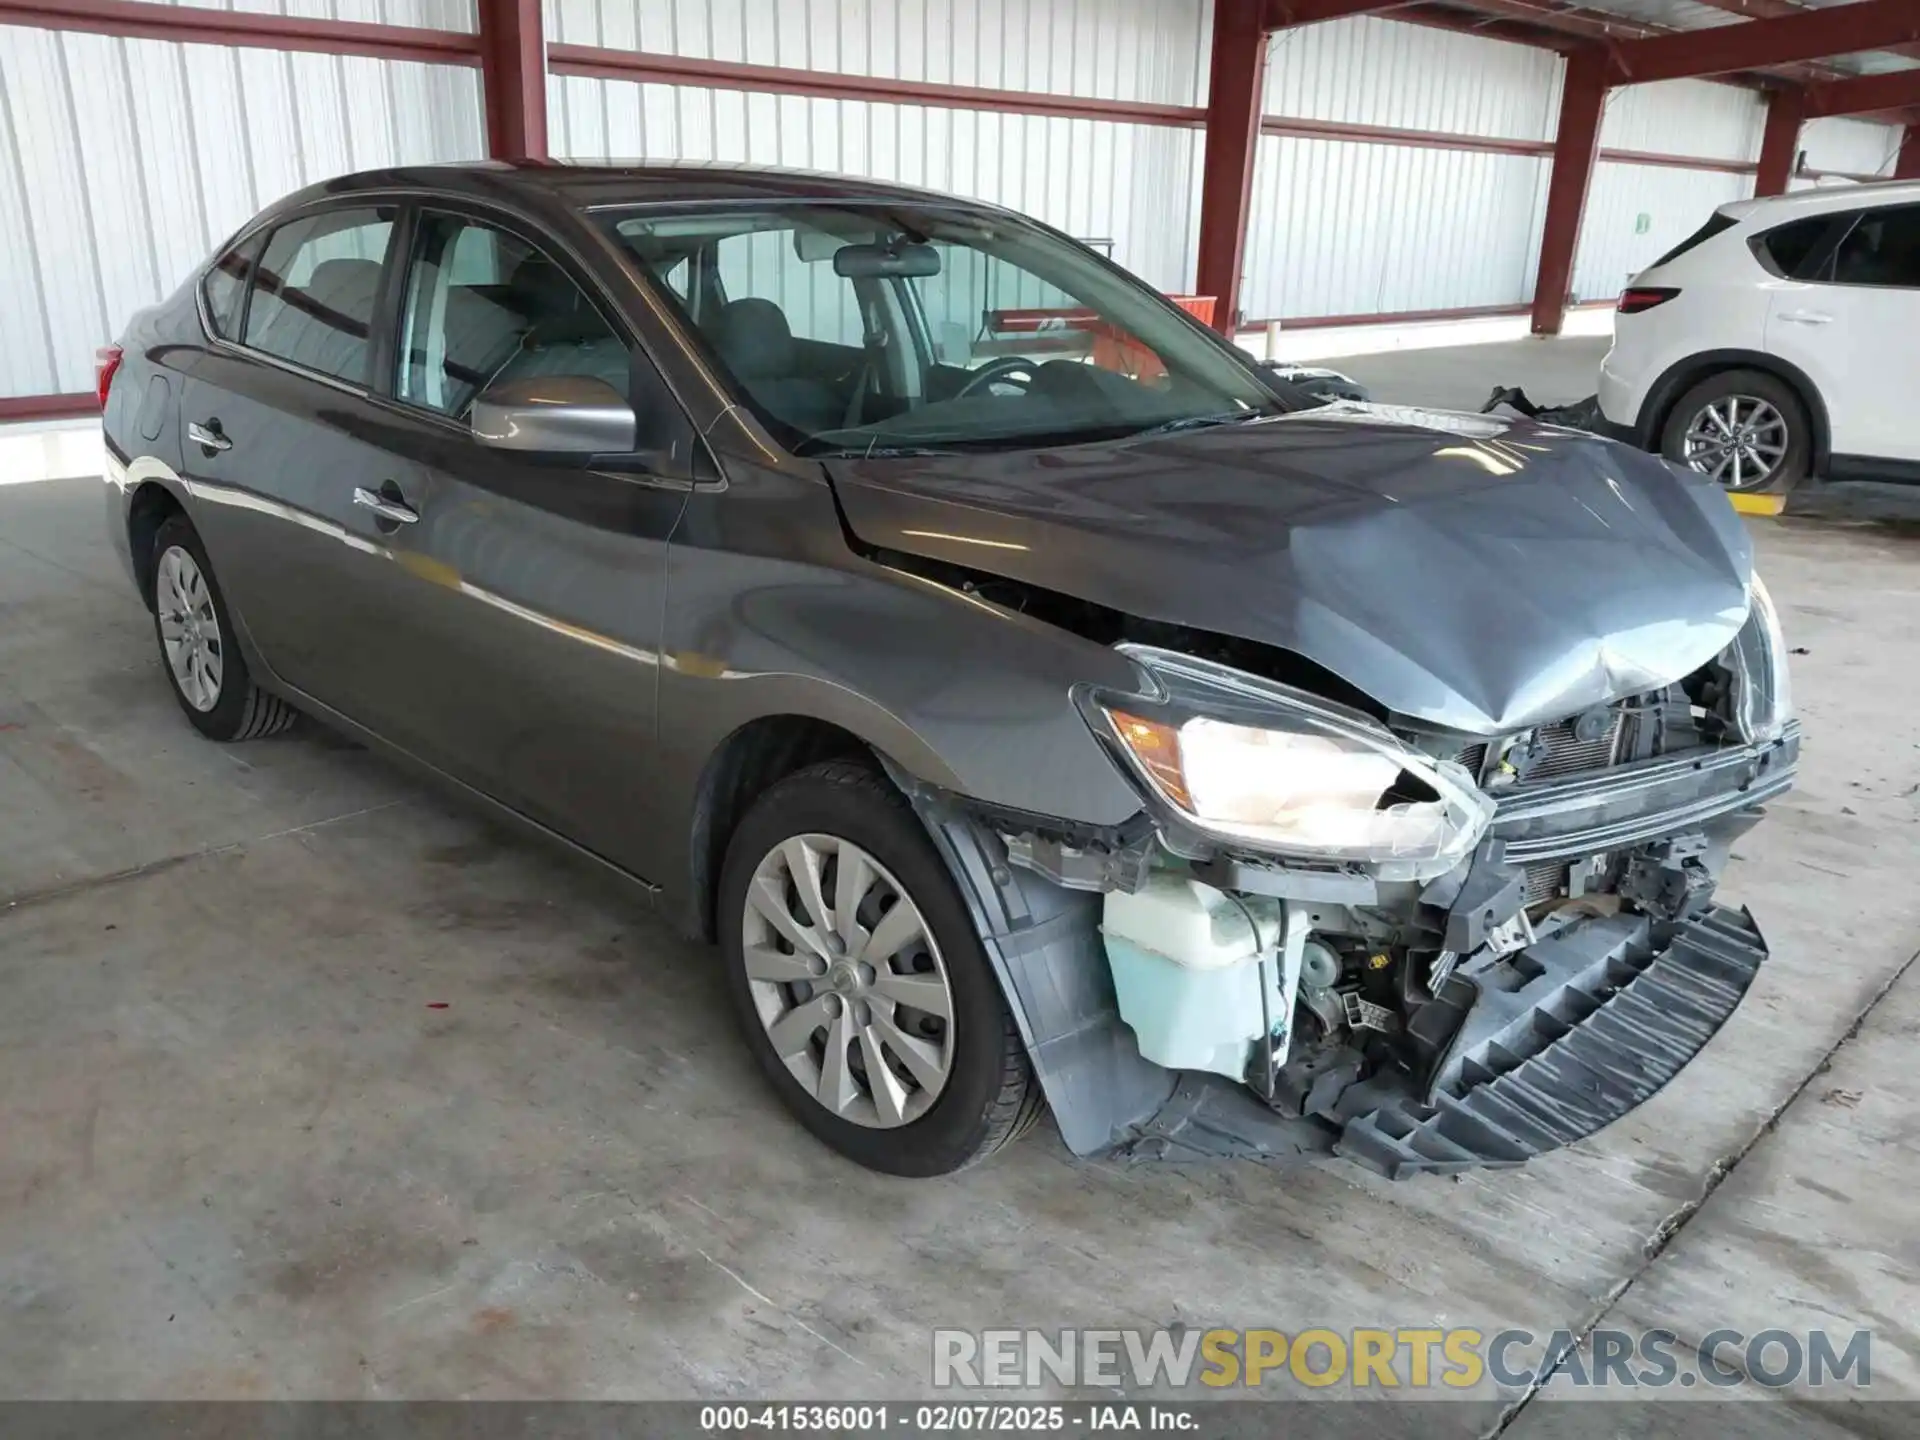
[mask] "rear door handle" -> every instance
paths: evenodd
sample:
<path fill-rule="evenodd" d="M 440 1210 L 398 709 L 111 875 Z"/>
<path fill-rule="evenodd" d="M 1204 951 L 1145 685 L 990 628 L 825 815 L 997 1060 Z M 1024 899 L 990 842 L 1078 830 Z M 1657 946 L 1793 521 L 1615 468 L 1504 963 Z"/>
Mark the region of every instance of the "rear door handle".
<path fill-rule="evenodd" d="M 418 521 L 419 515 L 415 510 L 401 500 L 357 486 L 353 493 L 353 504 L 370 510 L 383 519 L 396 524 L 411 524 Z"/>
<path fill-rule="evenodd" d="M 233 442 L 223 434 L 218 419 L 212 419 L 206 422 L 190 422 L 187 428 L 187 434 L 190 441 L 199 445 L 210 452 L 223 452 L 231 449 Z"/>
<path fill-rule="evenodd" d="M 1781 320 L 1791 323 L 1813 325 L 1824 325 L 1832 322 L 1833 316 L 1827 312 L 1807 311 L 1788 311 L 1781 314 Z"/>

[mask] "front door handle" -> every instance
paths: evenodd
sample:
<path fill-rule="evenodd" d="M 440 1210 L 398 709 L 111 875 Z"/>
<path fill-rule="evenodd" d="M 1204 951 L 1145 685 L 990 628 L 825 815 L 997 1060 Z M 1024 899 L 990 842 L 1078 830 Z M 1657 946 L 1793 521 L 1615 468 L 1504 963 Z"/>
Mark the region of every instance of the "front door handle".
<path fill-rule="evenodd" d="M 1811 325 L 1824 325 L 1832 322 L 1833 316 L 1827 312 L 1809 311 L 1790 311 L 1781 313 L 1780 318 L 1786 322 Z"/>
<path fill-rule="evenodd" d="M 411 524 L 418 521 L 419 515 L 415 510 L 400 499 L 357 486 L 353 493 L 353 504 L 372 510 L 376 516 L 396 524 Z"/>
<path fill-rule="evenodd" d="M 231 449 L 233 441 L 223 434 L 217 418 L 203 422 L 190 422 L 187 428 L 188 439 L 209 452 L 223 452 Z"/>

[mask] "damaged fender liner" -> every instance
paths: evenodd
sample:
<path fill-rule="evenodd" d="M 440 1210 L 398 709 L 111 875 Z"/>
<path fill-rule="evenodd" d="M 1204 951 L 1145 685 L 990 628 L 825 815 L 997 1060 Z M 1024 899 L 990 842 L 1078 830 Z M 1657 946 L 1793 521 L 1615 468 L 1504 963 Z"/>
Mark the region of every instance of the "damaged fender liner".
<path fill-rule="evenodd" d="M 1167 1070 L 1141 1056 L 1134 1034 L 1121 1018 L 1100 931 L 1101 896 L 1065 888 L 1008 862 L 1002 840 L 955 800 L 888 765 L 889 772 L 909 797 L 961 890 L 1065 1143 L 1074 1154 L 1084 1156 L 1115 1151 L 1166 1160 L 1244 1159 L 1274 1161 L 1329 1152 L 1336 1132 L 1321 1121 L 1286 1117 L 1268 1108 L 1246 1088 L 1217 1076 Z"/>
<path fill-rule="evenodd" d="M 1647 1100 L 1691 1061 L 1733 1013 L 1769 953 L 1747 911 L 1716 906 L 1678 928 L 1664 951 L 1655 949 L 1648 917 L 1628 914 L 1589 921 L 1549 936 L 1523 952 L 1539 973 L 1516 992 L 1483 991 L 1430 1097 L 1392 1092 L 1377 1081 L 1363 1083 L 1341 1098 L 1341 1112 L 1350 1118 L 1335 1150 L 1397 1179 L 1419 1172 L 1451 1173 L 1477 1167 L 1514 1165 L 1594 1133 Z"/>

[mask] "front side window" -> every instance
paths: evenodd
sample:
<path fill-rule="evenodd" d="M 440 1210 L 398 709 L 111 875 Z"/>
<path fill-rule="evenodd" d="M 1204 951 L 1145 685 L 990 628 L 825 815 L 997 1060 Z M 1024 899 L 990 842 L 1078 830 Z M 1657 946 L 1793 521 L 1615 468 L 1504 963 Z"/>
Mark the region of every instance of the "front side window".
<path fill-rule="evenodd" d="M 1882 288 L 1920 289 L 1920 205 L 1863 211 L 1835 250 L 1833 277 L 1834 283 Z"/>
<path fill-rule="evenodd" d="M 691 332 L 727 374 L 738 397 L 798 454 L 878 453 L 891 449 L 1015 448 L 1114 438 L 1156 429 L 1232 423 L 1287 409 L 1257 374 L 1148 291 L 1075 245 L 1020 219 L 954 206 L 794 204 L 615 214 L 606 221 L 645 272 L 671 276 L 682 263 L 710 279 L 691 306 L 673 285 L 661 286 Z"/>
<path fill-rule="evenodd" d="M 424 214 L 408 272 L 395 393 L 400 400 L 456 418 L 465 418 L 474 398 L 497 382 L 531 377 L 581 375 L 603 379 L 624 396 L 630 389 L 630 350 L 575 282 L 549 256 L 516 235 L 459 216 Z"/>
<path fill-rule="evenodd" d="M 274 231 L 254 271 L 246 313 L 244 344 L 304 368 L 354 384 L 367 383 L 373 324 L 394 217 L 391 206 L 327 211 L 290 221 Z"/>

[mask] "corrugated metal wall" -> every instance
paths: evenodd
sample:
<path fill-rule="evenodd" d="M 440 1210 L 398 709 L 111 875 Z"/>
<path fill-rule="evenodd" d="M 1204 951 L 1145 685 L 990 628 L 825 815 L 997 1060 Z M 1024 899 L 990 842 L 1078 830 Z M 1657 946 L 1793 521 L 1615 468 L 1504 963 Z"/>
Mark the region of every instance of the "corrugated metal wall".
<path fill-rule="evenodd" d="M 1890 176 L 1894 169 L 1903 134 L 1903 127 L 1842 117 L 1823 117 L 1811 121 L 1803 128 L 1800 145 L 1811 168 L 1863 175 Z"/>
<path fill-rule="evenodd" d="M 1753 181 L 1751 174 L 1602 162 L 1595 167 L 1576 256 L 1573 289 L 1577 301 L 1608 300 L 1618 296 L 1626 281 L 1698 228 L 1719 205 L 1751 196 Z"/>
<path fill-rule="evenodd" d="M 1719 205 L 1751 196 L 1754 178 L 1746 173 L 1602 161 L 1596 165 L 1576 252 L 1573 291 L 1577 301 L 1608 300 L 1618 295 L 1625 282 L 1699 227 Z M 1610 92 L 1602 124 L 1601 147 L 1750 163 L 1757 159 L 1765 123 L 1765 102 L 1758 92 L 1704 81 L 1684 80 L 1628 87 Z"/>
<path fill-rule="evenodd" d="M 1022 210 L 1082 239 L 1110 240 L 1114 258 L 1162 289 L 1176 292 L 1192 286 L 1198 219 L 1199 133 L 1175 128 L 870 102 L 844 101 L 573 77 L 550 77 L 550 147 L 556 155 L 583 158 L 650 156 L 763 163 L 870 176 L 974 196 Z"/>
<path fill-rule="evenodd" d="M 1537 256 L 1548 162 L 1534 157 L 1270 136 L 1259 144 L 1242 305 L 1250 320 L 1377 314 L 1515 303 L 1528 293 Z"/>
<path fill-rule="evenodd" d="M 1259 142 L 1242 305 L 1253 320 L 1401 312 L 1517 303 L 1528 294 L 1538 249 L 1548 164 L 1544 157 L 1265 135 Z M 1561 61 L 1548 51 L 1414 25 L 1361 17 L 1277 34 L 1270 50 L 1264 109 L 1270 115 L 1531 141 L 1549 140 L 1556 120 Z"/>
<path fill-rule="evenodd" d="M 0 396 L 68 393 L 92 389 L 93 349 L 118 334 L 132 312 L 170 293 L 223 237 L 274 198 L 333 174 L 397 163 L 479 157 L 485 149 L 478 71 L 466 67 L 205 46 L 0 26 L 0 306 Z M 387 10 L 372 1 L 342 5 L 343 17 L 444 24 L 459 7 L 442 0 L 404 0 Z"/>
<path fill-rule="evenodd" d="M 1526 140 L 1551 140 L 1555 124 L 1562 61 L 1551 51 L 1390 20 L 1361 17 L 1282 31 L 1271 39 L 1263 110 L 1271 115 Z"/>
<path fill-rule="evenodd" d="M 223 48 L 0 27 L 0 389 L 0 396 L 86 390 L 93 347 L 117 331 L 131 311 L 170 291 L 224 234 L 276 196 L 332 173 L 398 162 L 478 157 L 485 149 L 479 78 L 472 68 Z M 549 79 L 553 151 L 563 157 L 709 157 L 865 174 L 974 195 L 1029 211 L 1082 238 L 1110 241 L 1114 257 L 1166 291 L 1193 286 L 1202 137 L 1192 129 L 558 76 Z M 1192 106 L 1205 104 L 1211 0 L 545 0 L 551 41 L 958 85 Z M 1254 318 L 1359 315 L 1522 304 L 1530 298 L 1550 165 L 1544 156 L 1269 135 L 1259 143 L 1243 305 Z M 1563 61 L 1544 50 L 1372 17 L 1284 31 L 1273 40 L 1264 104 L 1268 115 L 1544 143 L 1554 134 Z M 1599 300 L 1752 182 L 1743 174 L 1602 162 L 1588 206 L 1576 264 L 1576 295 Z M 1764 108 L 1752 92 L 1686 80 L 1614 92 L 1604 123 L 1603 146 L 1749 162 L 1757 156 Z M 474 0 L 220 0 L 231 8 L 472 31 Z M 1891 168 L 1899 131 L 1848 119 L 1812 123 L 1803 142 L 1816 168 L 1877 174 Z"/>
<path fill-rule="evenodd" d="M 573 158 L 689 158 L 762 163 L 863 175 L 965 194 L 1022 209 L 1082 239 L 1110 241 L 1113 258 L 1164 290 L 1185 291 L 1193 281 L 1201 139 L 1196 130 L 889 103 L 833 100 L 557 75 L 548 80 L 552 153 Z M 546 0 L 553 41 L 919 81 L 1185 105 L 1202 103 L 1212 12 L 1203 0 L 711 0 Z"/>
<path fill-rule="evenodd" d="M 1602 124 L 1601 145 L 1606 148 L 1741 161 L 1757 159 L 1765 122 L 1766 103 L 1756 91 L 1698 80 L 1679 80 L 1633 86 L 1610 91 Z"/>
<path fill-rule="evenodd" d="M 1211 31 L 1209 0 L 545 0 L 549 40 L 556 42 L 938 83 L 1188 105 L 1204 104 Z"/>

